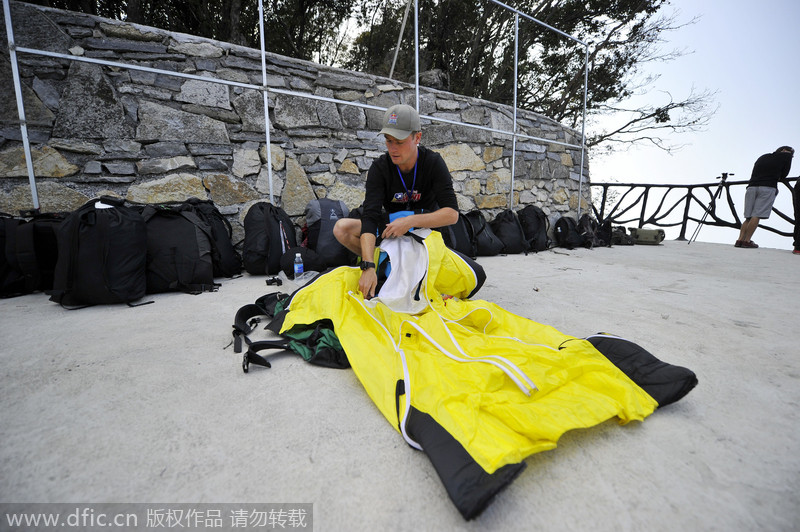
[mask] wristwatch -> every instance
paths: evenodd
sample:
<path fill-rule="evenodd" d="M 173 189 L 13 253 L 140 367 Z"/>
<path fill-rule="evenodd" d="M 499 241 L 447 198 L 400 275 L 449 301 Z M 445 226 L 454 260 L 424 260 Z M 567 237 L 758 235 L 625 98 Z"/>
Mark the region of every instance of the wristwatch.
<path fill-rule="evenodd" d="M 360 264 L 360 269 L 363 271 L 373 268 L 373 270 L 376 266 L 375 263 L 366 261 L 362 261 Z"/>

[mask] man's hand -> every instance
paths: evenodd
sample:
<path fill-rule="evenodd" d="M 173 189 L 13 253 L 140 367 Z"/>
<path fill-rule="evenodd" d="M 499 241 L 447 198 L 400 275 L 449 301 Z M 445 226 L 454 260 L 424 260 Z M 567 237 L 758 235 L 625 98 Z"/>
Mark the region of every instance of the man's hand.
<path fill-rule="evenodd" d="M 414 216 L 404 216 L 396 219 L 388 224 L 382 234 L 382 238 L 391 238 L 405 235 L 415 225 L 412 219 Z"/>
<path fill-rule="evenodd" d="M 372 268 L 362 271 L 359 281 L 359 290 L 365 299 L 370 299 L 374 297 L 378 279 L 377 278 L 377 274 L 375 268 Z"/>

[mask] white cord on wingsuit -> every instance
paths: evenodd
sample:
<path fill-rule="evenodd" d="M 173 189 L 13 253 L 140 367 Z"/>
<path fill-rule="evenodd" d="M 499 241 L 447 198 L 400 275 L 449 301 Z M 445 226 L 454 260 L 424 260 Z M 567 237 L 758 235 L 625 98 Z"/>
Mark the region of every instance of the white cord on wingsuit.
<path fill-rule="evenodd" d="M 456 348 L 465 358 L 458 357 L 449 352 L 431 337 L 421 328 L 412 322 L 407 322 L 414 327 L 440 351 L 451 359 L 461 362 L 482 362 L 491 364 L 502 370 L 519 388 L 524 393 L 529 397 L 531 392 L 538 389 L 534 382 L 516 365 L 504 357 L 497 355 L 491 355 L 483 357 L 473 357 L 467 354 L 461 347 L 445 323 L 444 318 L 430 304 L 429 306 L 439 319 L 453 344 Z M 426 251 L 426 271 L 430 271 L 430 256 Z M 424 288 L 427 302 L 431 300 L 427 293 L 427 282 Z M 474 270 L 464 261 L 470 271 Z M 526 382 L 521 382 L 520 377 Z"/>
<path fill-rule="evenodd" d="M 558 351 L 558 348 L 546 344 L 526 342 L 514 336 L 510 336 L 490 335 L 486 333 L 486 329 L 493 319 L 493 313 L 489 308 L 483 307 L 476 307 L 465 314 L 461 317 L 456 319 L 443 318 L 447 323 L 457 325 L 464 329 L 469 330 L 468 327 L 459 322 L 474 312 L 482 310 L 487 312 L 490 316 L 489 321 L 487 321 L 483 328 L 483 334 L 489 338 L 504 339 L 512 340 L 525 345 L 536 347 L 543 347 L 554 351 Z"/>
<path fill-rule="evenodd" d="M 399 424 L 402 435 L 404 439 L 409 445 L 418 450 L 423 450 L 422 446 L 410 437 L 406 431 L 406 423 L 410 411 L 411 401 L 411 391 L 410 372 L 409 374 L 407 363 L 403 349 L 395 342 L 393 337 L 380 320 L 373 316 L 369 309 L 365 306 L 360 298 L 354 296 L 352 291 L 348 291 L 348 296 L 352 297 L 365 311 L 383 330 L 389 338 L 396 352 L 399 354 L 403 368 L 404 381 L 405 385 L 406 407 L 403 413 L 402 419 Z"/>
<path fill-rule="evenodd" d="M 497 355 L 488 355 L 481 357 L 474 357 L 466 353 L 459 344 L 446 324 L 444 318 L 437 313 L 438 316 L 445 330 L 458 351 L 465 357 L 477 361 L 483 361 L 486 359 L 492 359 L 502 364 L 506 364 L 509 370 L 513 371 L 527 383 L 527 390 L 522 390 L 529 396 L 531 391 L 538 390 L 538 388 L 531 378 L 515 364 L 503 356 Z M 504 368 L 504 372 L 508 373 Z"/>
<path fill-rule="evenodd" d="M 622 340 L 630 342 L 630 341 L 625 338 L 607 333 L 597 333 L 599 334 L 595 334 L 587 336 L 583 339 L 587 340 L 590 338 L 600 337 L 605 338 L 610 338 Z"/>
<path fill-rule="evenodd" d="M 508 376 L 518 387 L 522 392 L 529 396 L 532 390 L 538 389 L 534 383 L 515 365 L 503 357 L 497 356 L 475 358 L 465 354 L 466 358 L 459 357 L 451 353 L 442 346 L 423 329 L 416 324 L 408 320 L 404 320 L 401 324 L 401 329 L 403 324 L 409 324 L 415 329 L 437 349 L 447 357 L 459 362 L 484 362 L 496 366 Z M 448 333 L 459 351 L 463 352 L 448 330 Z M 523 376 L 526 383 L 523 383 L 514 373 L 516 372 Z"/>

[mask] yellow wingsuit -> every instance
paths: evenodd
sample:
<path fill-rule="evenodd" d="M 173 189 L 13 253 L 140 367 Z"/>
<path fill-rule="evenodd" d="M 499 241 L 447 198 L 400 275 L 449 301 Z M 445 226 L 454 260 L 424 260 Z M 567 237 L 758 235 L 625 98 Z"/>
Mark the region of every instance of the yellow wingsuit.
<path fill-rule="evenodd" d="M 393 270 L 389 278 L 412 269 L 404 266 L 410 261 L 423 264 L 421 282 L 408 284 L 407 301 L 388 301 L 393 307 L 411 311 L 397 311 L 382 301 L 383 288 L 375 299 L 366 302 L 358 290 L 359 268 L 342 266 L 320 277 L 294 294 L 281 332 L 325 318 L 332 320 L 334 329 L 360 382 L 390 424 L 402 431 L 410 445 L 420 447 L 404 429 L 403 419 L 410 407 L 427 414 L 455 438 L 486 473 L 491 474 L 506 464 L 517 464 L 530 454 L 554 448 L 560 436 L 568 430 L 593 426 L 616 416 L 621 423 L 645 419 L 659 404 L 585 340 L 566 335 L 553 328 L 513 314 L 488 301 L 465 299 L 475 287 L 475 274 L 465 260 L 444 246 L 440 233 L 419 231 L 424 238 L 421 243 L 409 236 L 394 240 L 398 248 L 389 253 Z M 404 381 L 404 392 L 398 403 L 396 382 Z"/>

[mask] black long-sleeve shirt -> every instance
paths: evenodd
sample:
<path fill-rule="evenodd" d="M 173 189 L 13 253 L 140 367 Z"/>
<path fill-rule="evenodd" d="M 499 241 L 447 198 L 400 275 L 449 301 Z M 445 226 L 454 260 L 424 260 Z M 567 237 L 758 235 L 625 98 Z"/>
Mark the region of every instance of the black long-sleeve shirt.
<path fill-rule="evenodd" d="M 453 188 L 451 175 L 442 157 L 432 150 L 419 146 L 415 177 L 415 170 L 401 174 L 387 153 L 375 160 L 368 171 L 362 221 L 362 234 L 368 233 L 375 234 L 382 221 L 382 206 L 389 213 L 407 210 L 418 212 L 432 212 L 441 208 L 449 207 L 458 211 L 458 204 Z"/>
<path fill-rule="evenodd" d="M 755 163 L 748 186 L 763 186 L 777 188 L 778 181 L 784 180 L 788 175 L 791 167 L 792 159 L 792 154 L 788 152 L 778 152 L 765 154 L 759 157 Z"/>

